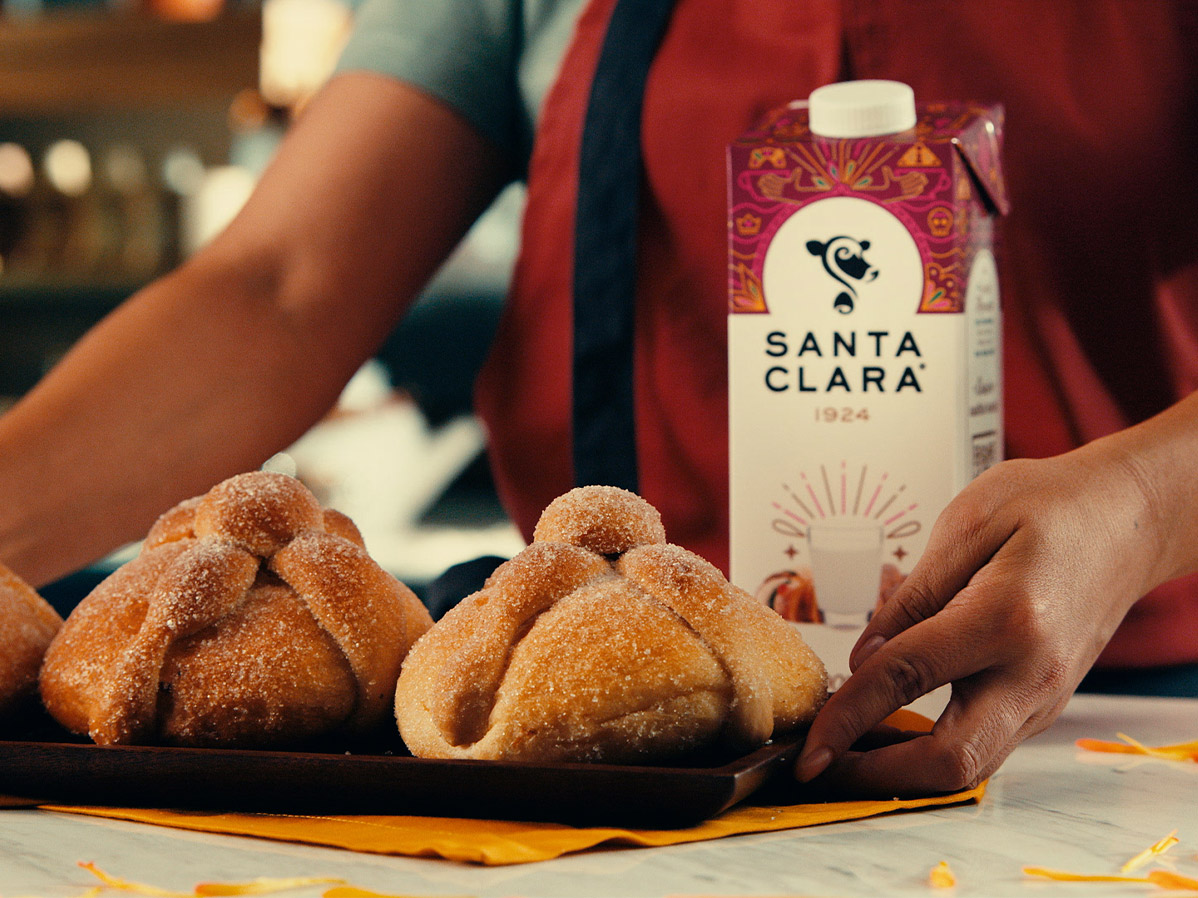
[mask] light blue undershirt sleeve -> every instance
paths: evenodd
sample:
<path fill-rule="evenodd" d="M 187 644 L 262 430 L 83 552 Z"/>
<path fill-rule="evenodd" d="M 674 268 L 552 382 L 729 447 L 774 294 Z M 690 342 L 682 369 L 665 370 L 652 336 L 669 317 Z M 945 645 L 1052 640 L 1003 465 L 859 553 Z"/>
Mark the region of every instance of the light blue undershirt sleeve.
<path fill-rule="evenodd" d="M 412 84 L 454 108 L 519 164 L 523 149 L 522 114 L 517 75 L 522 39 L 520 0 L 364 0 L 356 9 L 354 31 L 338 63 L 337 71 L 365 70 L 388 75 Z"/>

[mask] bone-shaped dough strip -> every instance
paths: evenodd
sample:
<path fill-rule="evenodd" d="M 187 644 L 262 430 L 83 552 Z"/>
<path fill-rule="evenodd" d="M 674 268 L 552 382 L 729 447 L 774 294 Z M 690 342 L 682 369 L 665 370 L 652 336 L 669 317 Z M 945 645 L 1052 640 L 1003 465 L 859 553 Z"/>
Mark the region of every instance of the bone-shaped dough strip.
<path fill-rule="evenodd" d="M 258 558 L 231 543 L 212 539 L 196 540 L 175 558 L 155 582 L 142 625 L 114 666 L 109 683 L 92 717 L 90 734 L 97 744 L 123 744 L 142 741 L 153 732 L 156 724 L 158 691 L 163 664 L 173 643 L 220 620 L 240 602 L 254 582 L 259 566 Z"/>
<path fill-rule="evenodd" d="M 740 625 L 735 605 L 729 601 L 730 586 L 718 569 L 697 555 L 673 544 L 642 545 L 624 554 L 617 563 L 617 570 L 679 616 L 709 647 L 728 673 L 734 690 L 727 735 L 736 744 L 759 745 L 771 738 L 774 725 L 773 695 L 768 673 L 753 631 Z"/>
<path fill-rule="evenodd" d="M 473 744 L 485 735 L 496 693 L 506 672 L 510 651 L 536 616 L 587 582 L 615 575 L 610 565 L 602 556 L 581 547 L 561 543 L 537 542 L 498 568 L 482 589 L 450 612 L 472 631 L 442 665 L 437 682 L 450 685 L 447 689 L 430 690 L 428 712 L 448 743 L 459 746 Z"/>
<path fill-rule="evenodd" d="M 376 719 L 387 712 L 394 698 L 394 687 L 404 655 L 412 644 L 433 623 L 427 611 L 413 593 L 371 559 L 364 548 L 338 535 L 313 530 L 299 534 L 269 560 L 270 569 L 292 588 L 343 652 L 357 681 L 358 702 L 348 722 L 352 727 Z M 402 614 L 395 614 L 394 606 L 404 609 Z"/>

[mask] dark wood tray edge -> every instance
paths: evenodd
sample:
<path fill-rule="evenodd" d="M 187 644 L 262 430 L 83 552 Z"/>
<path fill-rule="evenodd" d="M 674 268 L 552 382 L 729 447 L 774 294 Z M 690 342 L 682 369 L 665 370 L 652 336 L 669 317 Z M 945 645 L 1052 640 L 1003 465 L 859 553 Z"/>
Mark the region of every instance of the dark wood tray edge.
<path fill-rule="evenodd" d="M 696 825 L 745 800 L 774 776 L 791 768 L 805 734 L 793 732 L 719 766 L 692 767 L 422 759 L 405 755 L 133 746 L 98 746 L 88 743 L 13 740 L 0 742 L 0 793 L 32 794 L 45 803 L 176 809 L 185 811 L 330 814 L 368 814 L 454 816 L 645 828 L 676 828 Z"/>

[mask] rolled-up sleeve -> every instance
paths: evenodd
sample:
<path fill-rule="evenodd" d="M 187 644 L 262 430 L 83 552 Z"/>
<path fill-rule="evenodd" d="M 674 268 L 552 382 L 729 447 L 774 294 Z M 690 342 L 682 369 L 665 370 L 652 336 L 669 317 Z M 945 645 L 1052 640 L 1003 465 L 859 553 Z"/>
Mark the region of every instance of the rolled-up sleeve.
<path fill-rule="evenodd" d="M 520 104 L 516 73 L 521 34 L 518 0 L 366 0 L 356 9 L 354 30 L 338 64 L 337 71 L 364 70 L 388 75 L 411 84 L 451 106 L 513 158 L 520 153 Z"/>

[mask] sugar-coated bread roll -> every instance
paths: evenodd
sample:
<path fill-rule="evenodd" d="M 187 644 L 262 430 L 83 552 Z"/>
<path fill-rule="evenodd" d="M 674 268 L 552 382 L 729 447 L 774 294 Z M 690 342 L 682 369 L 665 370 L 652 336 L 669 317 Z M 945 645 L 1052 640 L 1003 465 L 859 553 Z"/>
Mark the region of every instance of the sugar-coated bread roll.
<path fill-rule="evenodd" d="M 62 624 L 62 618 L 35 590 L 11 570 L 0 564 L 0 716 L 6 715 L 36 695 L 37 674 L 47 648 Z"/>
<path fill-rule="evenodd" d="M 431 617 L 413 593 L 371 559 L 355 526 L 344 514 L 322 508 L 310 491 L 294 478 L 265 471 L 235 476 L 166 512 L 152 527 L 138 556 L 108 577 L 72 612 L 47 652 L 39 683 L 45 707 L 61 724 L 102 744 L 164 743 L 209 746 L 258 746 L 284 744 L 335 732 L 366 731 L 388 718 L 402 659 L 415 640 L 431 626 Z"/>
<path fill-rule="evenodd" d="M 496 570 L 482 590 L 464 599 L 418 641 L 405 661 L 396 692 L 396 718 L 404 742 L 415 755 L 425 757 L 549 761 L 580 760 L 628 762 L 664 759 L 719 740 L 745 750 L 810 721 L 827 696 L 826 669 L 792 626 L 729 582 L 712 564 L 667 541 L 658 512 L 636 494 L 611 487 L 581 487 L 558 498 L 541 514 L 532 545 Z"/>

